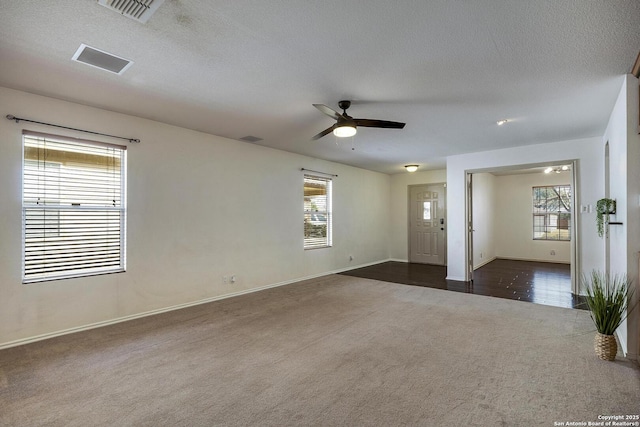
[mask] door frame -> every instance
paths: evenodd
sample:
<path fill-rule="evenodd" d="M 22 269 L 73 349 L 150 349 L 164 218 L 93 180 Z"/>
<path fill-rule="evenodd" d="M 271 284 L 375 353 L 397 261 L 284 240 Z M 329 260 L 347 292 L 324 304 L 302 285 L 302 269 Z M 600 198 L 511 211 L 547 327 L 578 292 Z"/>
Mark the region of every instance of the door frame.
<path fill-rule="evenodd" d="M 430 183 L 424 183 L 407 185 L 407 258 L 407 262 L 411 263 L 411 208 L 412 210 L 411 201 L 411 187 L 418 187 L 436 185 L 442 185 L 444 189 L 445 200 L 444 209 L 445 216 L 444 243 L 444 262 L 443 266 L 447 267 L 448 261 L 448 254 L 447 250 L 448 242 L 448 228 L 447 205 L 447 182 L 434 182 Z"/>
<path fill-rule="evenodd" d="M 571 224 L 571 249 L 570 253 L 571 289 L 573 294 L 580 295 L 580 288 L 579 281 L 581 268 L 580 261 L 579 243 L 580 235 L 578 232 L 580 225 L 580 215 L 579 182 L 578 178 L 579 174 L 579 161 L 575 159 L 562 161 L 558 160 L 542 163 L 519 165 L 512 165 L 504 167 L 488 168 L 480 170 L 465 170 L 465 225 L 467 228 L 465 235 L 466 257 L 465 281 L 472 282 L 473 278 L 473 222 L 472 213 L 473 209 L 472 186 L 472 175 L 475 173 L 523 169 L 542 166 L 553 166 L 561 164 L 571 164 L 572 199 Z"/>

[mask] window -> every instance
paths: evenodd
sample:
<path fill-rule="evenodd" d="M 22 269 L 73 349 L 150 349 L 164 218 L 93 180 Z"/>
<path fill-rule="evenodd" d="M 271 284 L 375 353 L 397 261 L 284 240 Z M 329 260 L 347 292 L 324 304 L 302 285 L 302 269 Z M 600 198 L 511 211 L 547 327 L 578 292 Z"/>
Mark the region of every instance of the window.
<path fill-rule="evenodd" d="M 571 210 L 571 204 L 572 194 L 570 185 L 558 185 L 554 186 L 533 187 L 533 240 L 551 240 L 570 241 Z"/>
<path fill-rule="evenodd" d="M 304 249 L 310 249 L 328 247 L 332 246 L 332 229 L 331 196 L 332 180 L 328 178 L 324 178 L 308 175 L 304 175 Z"/>
<path fill-rule="evenodd" d="M 431 216 L 431 201 L 426 201 L 424 202 L 423 203 L 423 220 L 428 221 L 432 219 Z"/>
<path fill-rule="evenodd" d="M 29 132 L 23 133 L 23 283 L 125 271 L 125 205 L 126 147 Z"/>

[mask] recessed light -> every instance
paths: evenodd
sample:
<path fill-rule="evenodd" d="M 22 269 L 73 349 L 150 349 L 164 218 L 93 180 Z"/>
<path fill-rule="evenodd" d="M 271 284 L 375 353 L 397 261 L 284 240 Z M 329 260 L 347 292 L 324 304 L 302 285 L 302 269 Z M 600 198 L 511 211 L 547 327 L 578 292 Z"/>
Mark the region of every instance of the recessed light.
<path fill-rule="evenodd" d="M 507 123 L 508 121 L 507 119 L 504 119 L 500 120 L 496 122 L 498 126 L 501 126 Z"/>

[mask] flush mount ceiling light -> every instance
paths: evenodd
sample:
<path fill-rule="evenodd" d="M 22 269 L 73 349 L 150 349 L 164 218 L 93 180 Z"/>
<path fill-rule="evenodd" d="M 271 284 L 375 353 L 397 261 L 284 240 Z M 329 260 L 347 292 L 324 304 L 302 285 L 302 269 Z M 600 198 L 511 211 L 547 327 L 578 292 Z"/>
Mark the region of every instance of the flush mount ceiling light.
<path fill-rule="evenodd" d="M 504 119 L 500 120 L 496 122 L 498 126 L 501 126 L 507 123 L 508 121 L 507 119 Z"/>
<path fill-rule="evenodd" d="M 404 166 L 408 173 L 409 172 L 414 172 L 418 170 L 419 165 L 406 165 Z"/>

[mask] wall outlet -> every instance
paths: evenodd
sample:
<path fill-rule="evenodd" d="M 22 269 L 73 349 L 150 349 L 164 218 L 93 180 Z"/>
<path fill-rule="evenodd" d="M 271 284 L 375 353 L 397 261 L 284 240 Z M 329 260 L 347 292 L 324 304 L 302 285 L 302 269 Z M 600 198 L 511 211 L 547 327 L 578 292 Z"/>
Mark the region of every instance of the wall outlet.
<path fill-rule="evenodd" d="M 555 250 L 551 250 L 550 253 L 550 255 L 554 256 L 556 255 L 556 251 Z"/>
<path fill-rule="evenodd" d="M 355 258 L 351 255 L 349 255 L 349 261 L 353 261 L 354 259 Z"/>
<path fill-rule="evenodd" d="M 482 251 L 480 254 L 480 258 L 483 258 L 483 254 Z"/>
<path fill-rule="evenodd" d="M 231 275 L 230 278 L 230 282 L 232 283 L 234 283 L 238 280 L 237 279 L 236 275 Z"/>
<path fill-rule="evenodd" d="M 223 276 L 222 278 L 223 284 L 225 284 L 229 283 L 229 277 L 227 276 Z"/>

